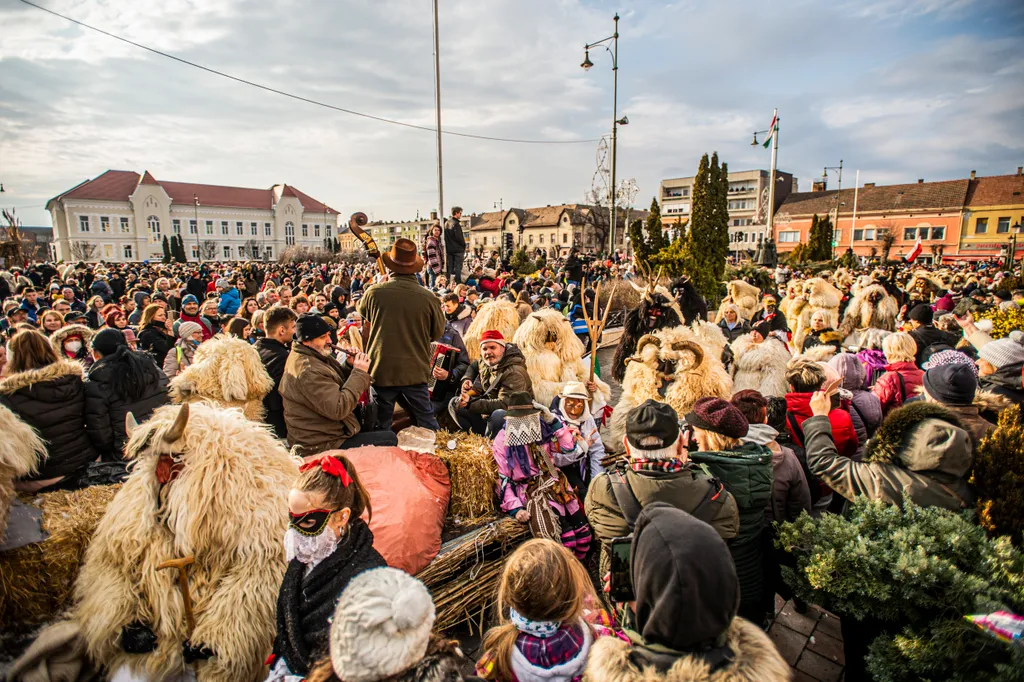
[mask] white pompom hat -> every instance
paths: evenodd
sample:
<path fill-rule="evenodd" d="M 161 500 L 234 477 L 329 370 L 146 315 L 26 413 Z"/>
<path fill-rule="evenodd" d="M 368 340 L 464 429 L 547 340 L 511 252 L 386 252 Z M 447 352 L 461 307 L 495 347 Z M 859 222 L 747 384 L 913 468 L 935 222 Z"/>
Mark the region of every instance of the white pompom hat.
<path fill-rule="evenodd" d="M 422 583 L 401 570 L 386 567 L 366 571 L 354 577 L 345 589 L 335 610 L 330 633 L 330 656 L 335 673 L 345 682 L 374 682 L 395 675 L 411 668 L 422 659 L 426 652 L 431 631 L 435 618 L 435 608 L 428 590 Z"/>

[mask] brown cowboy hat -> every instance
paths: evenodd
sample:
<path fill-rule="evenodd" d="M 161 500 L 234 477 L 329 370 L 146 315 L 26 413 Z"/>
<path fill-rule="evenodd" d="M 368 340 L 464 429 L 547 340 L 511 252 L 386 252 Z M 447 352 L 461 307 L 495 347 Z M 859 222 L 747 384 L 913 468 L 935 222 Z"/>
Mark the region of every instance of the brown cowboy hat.
<path fill-rule="evenodd" d="M 381 254 L 381 260 L 388 269 L 398 274 L 414 274 L 422 270 L 425 261 L 418 255 L 416 244 L 411 240 L 399 237 L 393 245 L 390 251 Z"/>

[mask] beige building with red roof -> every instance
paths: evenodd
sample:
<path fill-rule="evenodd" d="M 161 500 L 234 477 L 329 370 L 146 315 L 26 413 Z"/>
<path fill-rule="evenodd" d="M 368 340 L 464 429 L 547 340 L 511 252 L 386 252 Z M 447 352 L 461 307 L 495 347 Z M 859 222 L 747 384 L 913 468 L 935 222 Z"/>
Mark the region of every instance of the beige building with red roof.
<path fill-rule="evenodd" d="M 979 177 L 972 171 L 967 193 L 960 255 L 975 260 L 1004 257 L 1011 246 L 1015 245 L 1015 259 L 1020 259 L 1024 250 L 1024 239 L 1014 239 L 1011 235 L 1018 234 L 1024 224 L 1024 168 L 1018 167 L 1016 174 L 999 176 Z"/>
<path fill-rule="evenodd" d="M 132 171 L 109 170 L 92 180 L 88 180 L 50 200 L 46 208 L 51 214 L 56 258 L 67 261 L 129 261 L 160 260 L 163 256 L 163 238 L 180 235 L 190 261 L 274 259 L 286 248 L 297 245 L 321 250 L 338 235 L 338 212 L 287 184 L 278 184 L 266 189 L 232 187 L 156 180 L 147 170 L 141 175 Z"/>

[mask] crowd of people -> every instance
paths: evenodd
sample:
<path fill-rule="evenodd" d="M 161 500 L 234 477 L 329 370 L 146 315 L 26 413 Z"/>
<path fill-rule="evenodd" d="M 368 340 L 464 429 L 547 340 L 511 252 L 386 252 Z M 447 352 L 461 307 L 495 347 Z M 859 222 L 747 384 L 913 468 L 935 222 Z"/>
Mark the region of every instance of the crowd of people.
<path fill-rule="evenodd" d="M 497 597 L 499 622 L 484 638 L 474 675 L 491 680 L 786 680 L 791 672 L 766 635 L 777 595 L 792 596 L 779 571 L 788 558 L 773 547 L 774 525 L 808 514 L 839 513 L 857 496 L 957 510 L 970 507 L 972 456 L 1004 405 L 1023 402 L 1024 332 L 993 339 L 982 316 L 1024 303 L 1019 278 L 992 264 L 925 269 L 903 265 L 811 275 L 779 266 L 765 282 L 733 282 L 718 311 L 689 315 L 708 306 L 683 279 L 662 300 L 680 314 L 674 324 L 693 324 L 720 339 L 722 351 L 697 350 L 729 375 L 725 394 L 694 395 L 683 412 L 658 397 L 628 409 L 621 443 L 607 436 L 612 394 L 600 375 L 586 372 L 592 340 L 581 307 L 593 305 L 597 280 L 642 280 L 638 267 L 618 254 L 607 260 L 582 258 L 576 250 L 529 275 L 514 275 L 497 254 L 467 259 L 456 208 L 452 221 L 431 229 L 422 245 L 400 238 L 376 263 L 36 264 L 1 271 L 0 403 L 41 435 L 47 452 L 35 471 L 14 482 L 19 491 L 44 492 L 125 478 L 129 416 L 140 424 L 169 399 L 169 386 L 220 338 L 253 344 L 274 387 L 263 400 L 264 424 L 304 462 L 288 500 L 287 570 L 277 602 L 277 628 L 268 681 L 315 680 L 456 679 L 470 675 L 457 646 L 430 633 L 435 609 L 422 583 L 384 564 L 368 527 L 373 505 L 345 449 L 396 444 L 400 425 L 473 432 L 490 438 L 498 476 L 495 497 L 502 512 L 528 526 L 534 538 L 515 551 L 504 566 Z M 863 639 L 845 620 L 847 680 L 863 679 Z M 147 623 L 126 625 L 120 645 L 128 653 L 153 651 L 155 634 Z M 198 644 L 185 652 L 188 663 L 218 655 Z M 584 562 L 598 554 L 598 582 L 589 577 Z M 658 315 L 647 326 L 652 335 L 672 317 Z M 625 360 L 626 381 L 643 367 Z M 641 353 L 646 341 L 623 339 Z"/>

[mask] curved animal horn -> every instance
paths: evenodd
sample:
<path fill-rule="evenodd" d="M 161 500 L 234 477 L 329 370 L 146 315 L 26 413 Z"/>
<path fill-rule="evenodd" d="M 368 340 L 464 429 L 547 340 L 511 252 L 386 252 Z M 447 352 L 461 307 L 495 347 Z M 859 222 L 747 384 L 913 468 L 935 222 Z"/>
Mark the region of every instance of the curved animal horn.
<path fill-rule="evenodd" d="M 703 348 L 698 344 L 689 340 L 683 340 L 672 343 L 672 349 L 676 351 L 690 351 L 694 356 L 694 362 L 690 369 L 694 369 L 702 364 L 705 356 Z"/>
<path fill-rule="evenodd" d="M 184 403 L 181 407 L 175 421 L 170 429 L 163 434 L 163 440 L 168 443 L 173 443 L 180 439 L 183 435 L 188 421 L 190 412 L 189 403 Z"/>
<path fill-rule="evenodd" d="M 138 427 L 138 423 L 131 411 L 127 411 L 125 419 L 125 424 L 126 434 L 130 437 L 135 429 Z"/>
<path fill-rule="evenodd" d="M 646 334 L 638 341 L 636 353 L 637 354 L 641 353 L 644 348 L 649 344 L 653 344 L 660 348 L 661 348 L 661 340 L 653 334 Z"/>

